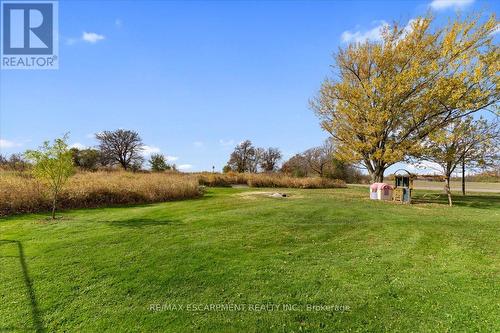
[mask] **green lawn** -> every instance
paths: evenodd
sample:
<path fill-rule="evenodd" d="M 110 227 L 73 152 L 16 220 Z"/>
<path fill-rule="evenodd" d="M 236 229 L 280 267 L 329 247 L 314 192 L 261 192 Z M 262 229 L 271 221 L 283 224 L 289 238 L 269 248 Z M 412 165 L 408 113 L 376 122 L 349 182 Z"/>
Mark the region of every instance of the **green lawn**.
<path fill-rule="evenodd" d="M 409 206 L 369 201 L 366 188 L 324 190 L 282 190 L 292 195 L 288 198 L 271 198 L 254 193 L 263 189 L 210 189 L 203 199 L 129 207 L 69 211 L 62 214 L 64 218 L 54 223 L 46 221 L 45 215 L 27 215 L 0 219 L 0 331 L 35 331 L 144 332 L 230 332 L 437 331 L 500 331 L 500 194 L 487 194 L 456 198 L 457 206 L 450 208 L 445 205 L 445 198 L 435 193 L 418 193 L 423 202 Z M 231 311 L 218 308 L 206 309 L 210 304 L 240 307 Z M 274 311 L 260 308 L 267 304 L 280 307 Z M 331 307 L 309 309 L 310 305 Z M 155 305 L 160 303 L 160 311 L 154 311 Z"/>

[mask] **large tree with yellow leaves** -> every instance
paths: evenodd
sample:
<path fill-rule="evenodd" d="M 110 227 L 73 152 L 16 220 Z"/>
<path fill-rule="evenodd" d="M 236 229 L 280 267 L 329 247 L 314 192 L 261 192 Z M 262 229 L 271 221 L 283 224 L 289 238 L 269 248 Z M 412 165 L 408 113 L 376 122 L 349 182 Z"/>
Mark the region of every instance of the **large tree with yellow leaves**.
<path fill-rule="evenodd" d="M 384 29 L 381 42 L 368 42 L 351 44 L 336 54 L 334 68 L 335 77 L 324 81 L 317 96 L 312 102 L 312 107 L 320 119 L 322 128 L 330 133 L 336 146 L 335 157 L 347 162 L 359 163 L 365 166 L 375 182 L 383 181 L 384 172 L 390 165 L 403 160 L 410 155 L 415 155 L 422 146 L 421 141 L 434 131 L 441 128 L 453 120 L 486 108 L 495 108 L 499 99 L 498 74 L 500 67 L 500 53 L 492 38 L 498 24 L 494 15 L 484 22 L 477 18 L 457 19 L 442 28 L 433 28 L 433 17 L 428 16 L 414 20 L 406 27 L 395 24 Z"/>

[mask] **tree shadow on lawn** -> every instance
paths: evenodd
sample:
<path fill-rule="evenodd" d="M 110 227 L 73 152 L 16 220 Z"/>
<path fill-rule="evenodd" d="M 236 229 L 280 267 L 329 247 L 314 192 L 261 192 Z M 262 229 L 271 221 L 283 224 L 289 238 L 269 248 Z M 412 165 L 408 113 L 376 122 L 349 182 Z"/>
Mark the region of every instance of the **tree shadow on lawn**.
<path fill-rule="evenodd" d="M 100 221 L 112 226 L 119 227 L 138 228 L 142 228 L 154 226 L 161 226 L 178 225 L 183 224 L 181 220 L 166 219 L 163 217 L 159 217 L 158 219 L 137 217 L 138 218 L 132 218 L 119 220 L 105 221 Z"/>
<path fill-rule="evenodd" d="M 27 292 L 30 303 L 33 322 L 34 324 L 34 329 L 37 333 L 40 332 L 45 332 L 42 322 L 40 318 L 40 311 L 38 305 L 33 287 L 32 281 L 29 275 L 28 267 L 27 266 L 23 247 L 21 242 L 16 240 L 6 240 L 0 239 L 0 246 L 3 244 L 11 244 L 13 243 L 17 245 L 19 255 L 19 259 L 24 282 Z M 0 326 L 0 330 L 16 329 L 25 330 L 25 328 L 1 327 Z"/>
<path fill-rule="evenodd" d="M 495 194 L 475 195 L 470 195 L 462 196 L 461 194 L 452 195 L 453 206 L 463 207 L 467 207 L 485 209 L 500 209 L 500 195 Z M 448 205 L 448 199 L 446 194 L 442 193 L 427 193 L 416 195 L 414 199 L 412 197 L 412 203 L 417 204 L 439 204 Z"/>
<path fill-rule="evenodd" d="M 170 203 L 175 203 L 187 201 L 200 202 L 212 199 L 217 196 L 212 193 L 208 193 L 200 197 L 170 200 L 142 203 L 127 203 L 125 204 L 121 203 L 102 205 L 90 205 L 82 207 L 57 207 L 56 213 L 59 219 L 70 219 L 72 218 L 70 214 L 82 212 L 84 213 L 89 210 L 96 212 L 106 210 L 110 212 L 131 208 L 153 208 L 161 204 Z M 34 216 L 37 218 L 44 219 L 48 218 L 51 219 L 50 210 L 41 210 L 43 211 L 17 213 L 6 215 L 0 215 L 0 221 L 8 221 L 12 219 L 18 219 L 24 216 Z"/>

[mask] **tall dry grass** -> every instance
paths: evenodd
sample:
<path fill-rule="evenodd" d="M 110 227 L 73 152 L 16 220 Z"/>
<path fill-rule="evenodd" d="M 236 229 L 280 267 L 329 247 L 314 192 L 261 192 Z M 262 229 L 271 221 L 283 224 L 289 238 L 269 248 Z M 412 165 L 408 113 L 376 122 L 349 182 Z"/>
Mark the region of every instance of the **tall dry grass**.
<path fill-rule="evenodd" d="M 304 177 L 300 178 L 296 177 L 292 177 L 278 173 L 259 174 L 249 173 L 235 173 L 231 172 L 226 174 L 214 173 L 198 173 L 199 181 L 201 185 L 213 187 L 214 186 L 247 185 L 251 187 L 276 187 L 299 188 L 341 188 L 346 187 L 345 181 L 340 180 L 315 177 Z"/>
<path fill-rule="evenodd" d="M 201 196 L 197 176 L 173 173 L 163 173 L 159 174 L 151 173 L 103 172 L 81 172 L 71 177 L 60 195 L 57 209 L 98 207 L 121 204 L 130 204 L 149 203 L 192 198 Z M 0 216 L 18 213 L 26 213 L 48 211 L 51 207 L 51 201 L 46 189 L 42 184 L 27 173 L 23 174 L 8 172 L 0 172 Z"/>
<path fill-rule="evenodd" d="M 108 172 L 80 172 L 70 178 L 59 197 L 57 209 L 102 207 L 112 205 L 149 203 L 192 198 L 202 196 L 199 185 L 212 186 L 228 186 L 238 184 L 254 187 L 322 188 L 336 188 L 345 187 L 345 181 L 320 178 L 299 178 L 278 174 L 229 173 L 225 174 L 206 173 L 192 174 L 170 173 L 131 173 L 120 171 Z M 43 212 L 51 210 L 51 198 L 45 186 L 27 173 L 0 171 L 0 216 L 21 213 Z"/>

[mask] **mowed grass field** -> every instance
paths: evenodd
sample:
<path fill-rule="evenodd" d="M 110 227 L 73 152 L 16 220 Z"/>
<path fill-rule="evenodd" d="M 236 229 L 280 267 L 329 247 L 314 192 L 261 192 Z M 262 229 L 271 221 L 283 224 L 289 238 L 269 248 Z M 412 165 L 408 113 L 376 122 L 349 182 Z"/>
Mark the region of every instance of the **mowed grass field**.
<path fill-rule="evenodd" d="M 294 189 L 278 190 L 290 194 L 289 198 L 272 198 L 260 193 L 275 189 L 211 189 L 200 199 L 127 207 L 65 211 L 57 222 L 48 221 L 45 214 L 25 215 L 0 219 L 0 331 L 135 332 L 288 332 L 383 331 L 432 332 L 461 331 L 500 332 L 500 194 L 476 194 L 464 198 L 456 196 L 456 207 L 447 207 L 445 198 L 437 192 L 416 192 L 421 202 L 407 206 L 368 200 L 367 190 L 363 188 L 302 190 Z M 220 306 L 232 304 L 232 309 Z"/>

